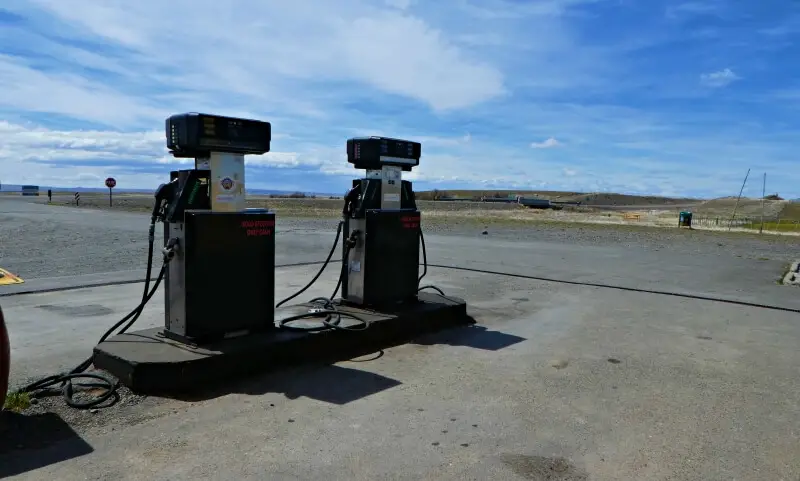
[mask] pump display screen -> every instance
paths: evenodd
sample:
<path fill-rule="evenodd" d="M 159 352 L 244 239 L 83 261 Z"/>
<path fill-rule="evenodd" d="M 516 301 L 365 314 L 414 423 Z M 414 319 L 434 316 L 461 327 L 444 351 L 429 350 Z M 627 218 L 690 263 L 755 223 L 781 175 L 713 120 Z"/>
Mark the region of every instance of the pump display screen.
<path fill-rule="evenodd" d="M 167 146 L 173 153 L 190 155 L 211 151 L 251 154 L 259 155 L 270 151 L 271 126 L 269 122 L 196 113 L 188 113 L 170 116 L 167 120 L 166 125 Z"/>
<path fill-rule="evenodd" d="M 358 168 L 377 169 L 384 165 L 393 165 L 409 168 L 418 165 L 421 154 L 421 144 L 417 142 L 381 137 L 369 137 L 367 138 L 354 138 L 347 141 L 348 162 L 352 163 Z"/>

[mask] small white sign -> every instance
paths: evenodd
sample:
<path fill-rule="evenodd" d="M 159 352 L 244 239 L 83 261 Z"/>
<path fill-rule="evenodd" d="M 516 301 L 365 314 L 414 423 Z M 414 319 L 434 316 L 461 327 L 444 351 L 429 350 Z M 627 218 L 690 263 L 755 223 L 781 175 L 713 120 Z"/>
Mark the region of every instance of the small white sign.
<path fill-rule="evenodd" d="M 361 268 L 361 265 L 359 261 L 351 261 L 350 264 L 350 272 L 360 272 Z"/>
<path fill-rule="evenodd" d="M 392 180 L 396 181 L 401 179 L 402 175 L 401 172 L 401 168 L 387 166 L 382 169 L 383 177 L 386 180 Z"/>
<path fill-rule="evenodd" d="M 384 194 L 383 198 L 385 202 L 400 202 L 400 194 Z"/>

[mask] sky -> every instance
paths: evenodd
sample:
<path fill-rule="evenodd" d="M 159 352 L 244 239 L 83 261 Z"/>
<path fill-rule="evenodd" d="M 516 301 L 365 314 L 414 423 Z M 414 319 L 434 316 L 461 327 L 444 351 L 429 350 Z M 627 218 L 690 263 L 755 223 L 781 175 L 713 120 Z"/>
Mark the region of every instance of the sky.
<path fill-rule="evenodd" d="M 343 193 L 361 173 L 346 162 L 345 141 L 353 136 L 382 135 L 422 142 L 421 165 L 406 176 L 417 189 L 529 189 L 708 197 L 737 195 L 747 171 L 751 169 L 744 195 L 760 196 L 765 172 L 767 193 L 800 198 L 800 1 L 794 0 L 291 0 L 27 0 L 3 0 L 0 6 L 0 183 L 101 188 L 106 177 L 116 177 L 118 188 L 154 188 L 168 179 L 170 170 L 190 167 L 171 157 L 165 147 L 164 120 L 173 113 L 200 112 L 271 121 L 273 150 L 264 156 L 247 156 L 247 187 L 308 192 Z"/>

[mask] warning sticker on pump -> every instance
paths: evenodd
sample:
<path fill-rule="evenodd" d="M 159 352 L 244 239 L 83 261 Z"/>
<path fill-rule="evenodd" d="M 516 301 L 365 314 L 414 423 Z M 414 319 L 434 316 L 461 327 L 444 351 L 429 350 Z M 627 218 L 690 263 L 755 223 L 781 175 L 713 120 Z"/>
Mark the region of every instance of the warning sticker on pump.
<path fill-rule="evenodd" d="M 22 284 L 24 280 L 17 276 L 4 269 L 0 268 L 0 285 Z"/>

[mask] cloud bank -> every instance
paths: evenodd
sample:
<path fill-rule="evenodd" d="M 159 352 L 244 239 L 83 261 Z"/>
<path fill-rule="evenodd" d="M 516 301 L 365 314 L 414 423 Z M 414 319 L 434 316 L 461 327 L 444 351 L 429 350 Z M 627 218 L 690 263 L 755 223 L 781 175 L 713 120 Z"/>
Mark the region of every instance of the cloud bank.
<path fill-rule="evenodd" d="M 768 190 L 800 198 L 800 174 L 795 157 L 800 111 L 800 67 L 786 58 L 800 58 L 800 7 L 789 2 L 770 9 L 734 1 L 634 2 L 611 0 L 545 0 L 537 2 L 502 0 L 422 2 L 413 0 L 271 1 L 253 2 L 171 1 L 7 0 L 0 9 L 0 182 L 90 187 L 113 175 L 121 188 L 154 188 L 180 163 L 166 154 L 163 129 L 164 119 L 175 112 L 197 111 L 262 119 L 273 123 L 273 153 L 248 159 L 248 186 L 261 188 L 335 192 L 344 190 L 356 172 L 345 163 L 344 140 L 355 135 L 387 135 L 423 141 L 422 166 L 410 176 L 417 188 L 534 188 L 705 196 L 734 195 L 747 169 L 768 174 Z"/>

